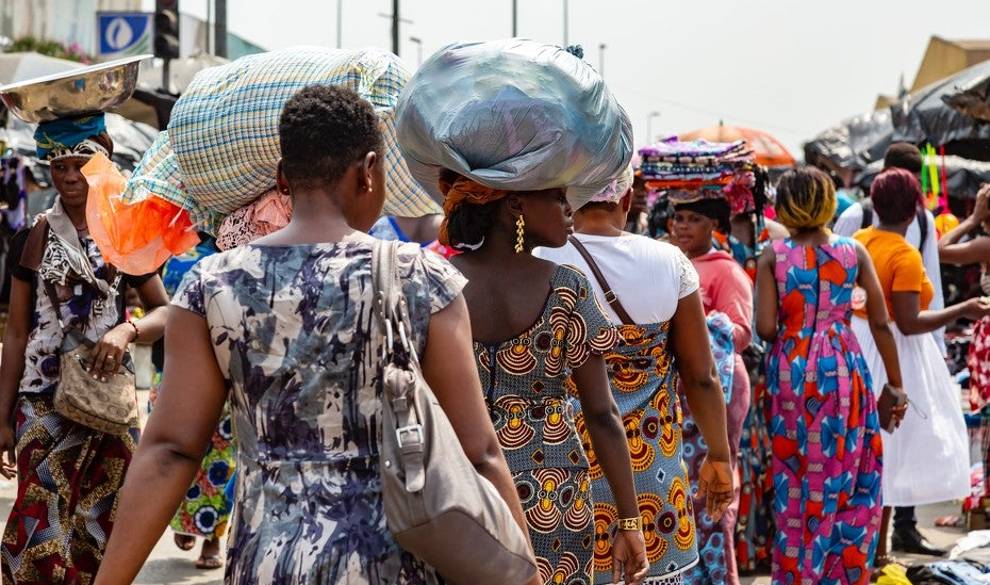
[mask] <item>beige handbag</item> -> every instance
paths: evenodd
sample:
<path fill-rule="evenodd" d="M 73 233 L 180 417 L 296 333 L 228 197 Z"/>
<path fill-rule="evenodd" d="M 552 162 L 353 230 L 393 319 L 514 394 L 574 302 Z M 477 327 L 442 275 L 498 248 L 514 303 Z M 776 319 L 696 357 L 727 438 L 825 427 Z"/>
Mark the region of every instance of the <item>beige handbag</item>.
<path fill-rule="evenodd" d="M 478 473 L 465 454 L 449 421 L 423 377 L 410 334 L 409 318 L 400 280 L 395 268 L 397 242 L 377 241 L 373 247 L 372 261 L 375 296 L 372 346 L 381 348 L 382 366 L 380 379 L 382 404 L 381 428 L 379 437 L 383 499 L 388 526 L 400 546 L 434 568 L 448 581 L 457 585 L 520 585 L 536 575 L 536 564 L 526 536 L 516 523 L 508 507 L 493 485 Z"/>
<path fill-rule="evenodd" d="M 53 402 L 55 411 L 67 419 L 103 433 L 118 435 L 127 434 L 130 428 L 138 426 L 139 418 L 134 374 L 130 365 L 130 355 L 125 353 L 123 363 L 117 372 L 105 382 L 96 379 L 88 372 L 91 342 L 85 339 L 74 329 L 62 324 L 59 302 L 53 286 L 46 282 L 44 287 L 64 332 L 60 363 L 60 375 Z"/>

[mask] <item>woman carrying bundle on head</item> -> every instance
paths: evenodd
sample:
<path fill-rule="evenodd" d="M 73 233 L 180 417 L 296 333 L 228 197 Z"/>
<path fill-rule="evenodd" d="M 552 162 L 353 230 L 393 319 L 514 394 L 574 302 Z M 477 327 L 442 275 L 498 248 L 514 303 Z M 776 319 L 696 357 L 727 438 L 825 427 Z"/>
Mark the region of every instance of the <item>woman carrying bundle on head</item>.
<path fill-rule="evenodd" d="M 12 274 L 10 315 L 5 335 L 0 380 L 0 448 L 7 458 L 0 468 L 5 477 L 17 476 L 19 490 L 7 521 L 0 558 L 5 584 L 60 584 L 91 582 L 100 566 L 107 540 L 115 524 L 119 493 L 139 435 L 133 380 L 133 370 L 127 350 L 129 343 L 152 343 L 163 334 L 167 297 L 158 275 L 134 276 L 123 274 L 106 262 L 88 232 L 86 209 L 90 189 L 84 169 L 93 156 L 109 157 L 114 149 L 102 113 L 84 118 L 64 119 L 40 124 L 35 135 L 39 158 L 49 164 L 58 199 L 33 227 L 15 235 L 8 261 Z M 69 417 L 56 396 L 66 396 L 72 386 L 80 388 L 85 380 L 77 376 L 94 376 L 101 384 L 121 382 L 135 404 L 131 429 L 119 433 L 95 428 Z M 125 321 L 124 303 L 127 287 L 136 289 L 148 312 L 141 320 Z M 86 352 L 84 371 L 68 360 L 81 359 Z"/>
<path fill-rule="evenodd" d="M 440 191 L 446 214 L 439 241 L 462 252 L 451 261 L 469 280 L 465 292 L 484 397 L 524 509 L 542 583 L 571 585 L 592 583 L 595 548 L 612 546 L 612 568 L 601 576 L 607 580 L 638 584 L 649 569 L 625 431 L 610 390 L 604 356 L 619 343 L 619 335 L 598 304 L 588 279 L 577 269 L 537 258 L 530 253 L 536 247 L 564 246 L 573 227 L 570 199 L 581 200 L 603 189 L 632 160 L 630 121 L 591 67 L 559 48 L 515 39 L 504 41 L 451 45 L 423 64 L 409 84 L 397 109 L 399 142 L 414 174 L 426 188 Z M 598 462 L 614 497 L 617 523 L 596 533 L 590 468 L 574 421 L 567 381 L 572 380 Z"/>
<path fill-rule="evenodd" d="M 712 353 L 698 350 L 709 342 L 697 273 L 683 253 L 672 245 L 622 231 L 632 206 L 631 169 L 576 212 L 575 217 L 577 232 L 564 248 L 539 248 L 539 257 L 575 266 L 592 277 L 592 288 L 611 323 L 619 327 L 620 345 L 605 355 L 612 389 L 626 428 L 641 516 L 646 520 L 647 558 L 651 565 L 647 583 L 700 583 L 691 577 L 704 565 L 714 576 L 710 583 L 725 583 L 725 558 L 733 553 L 726 540 L 713 552 L 705 532 L 700 533 L 703 549 L 697 545 L 696 526 L 704 513 L 717 522 L 731 503 L 733 488 L 730 439 L 726 436 L 725 405 L 719 379 L 714 373 Z M 616 518 L 616 509 L 598 457 L 585 430 L 583 410 L 578 416 L 578 427 L 592 466 L 597 532 L 604 535 Z M 596 552 L 596 583 L 610 583 L 611 551 L 606 540 L 599 542 Z M 698 420 L 680 417 L 678 379 Z M 682 435 L 690 425 L 698 439 L 690 446 Z M 697 443 L 712 445 L 710 450 L 691 448 Z M 692 485 L 699 487 L 692 510 Z M 722 559 L 721 571 L 711 557 Z"/>
<path fill-rule="evenodd" d="M 775 242 L 763 252 L 758 265 L 756 325 L 759 336 L 773 344 L 767 363 L 767 380 L 771 403 L 772 470 L 774 478 L 774 517 L 777 530 L 773 551 L 773 583 L 868 583 L 881 519 L 881 423 L 867 362 L 850 326 L 853 290 L 857 285 L 866 290 L 869 328 L 893 386 L 900 386 L 901 378 L 897 352 L 876 270 L 864 247 L 853 240 L 832 235 L 827 228 L 836 208 L 834 185 L 825 173 L 811 167 L 786 172 L 779 180 L 776 205 L 777 216 L 793 237 Z M 903 411 L 889 413 L 894 424 Z"/>

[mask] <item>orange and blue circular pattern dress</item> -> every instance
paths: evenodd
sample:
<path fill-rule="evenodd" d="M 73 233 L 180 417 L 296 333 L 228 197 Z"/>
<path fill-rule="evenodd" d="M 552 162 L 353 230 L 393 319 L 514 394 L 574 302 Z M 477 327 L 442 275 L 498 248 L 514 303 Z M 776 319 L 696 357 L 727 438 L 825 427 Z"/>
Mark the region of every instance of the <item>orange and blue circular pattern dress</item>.
<path fill-rule="evenodd" d="M 773 549 L 773 584 L 868 584 L 881 516 L 881 467 L 882 447 L 877 410 L 867 365 L 850 326 L 851 297 L 859 269 L 854 241 L 839 237 L 826 246 L 805 247 L 788 240 L 774 242 L 779 331 L 767 364 L 767 381 L 771 404 L 770 436 L 772 443 L 773 507 L 777 532 Z"/>
<path fill-rule="evenodd" d="M 591 585 L 595 539 L 594 511 L 588 462 L 577 433 L 566 384 L 571 371 L 583 365 L 591 355 L 606 353 L 619 342 L 618 334 L 598 305 L 587 279 L 575 268 L 562 265 L 556 268 L 551 279 L 551 290 L 541 315 L 530 328 L 511 339 L 498 344 L 473 343 L 487 406 L 525 513 L 541 581 L 549 585 Z"/>

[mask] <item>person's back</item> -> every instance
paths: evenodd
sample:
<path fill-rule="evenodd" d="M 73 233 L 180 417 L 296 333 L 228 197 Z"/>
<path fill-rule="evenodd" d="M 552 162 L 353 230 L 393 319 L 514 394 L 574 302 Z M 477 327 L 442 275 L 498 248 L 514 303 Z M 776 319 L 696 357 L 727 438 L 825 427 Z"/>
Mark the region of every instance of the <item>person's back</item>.
<path fill-rule="evenodd" d="M 810 245 L 797 242 L 791 238 L 775 241 L 772 248 L 777 258 L 774 270 L 778 291 L 779 314 L 778 320 L 781 325 L 781 337 L 791 339 L 807 339 L 818 333 L 841 334 L 848 335 L 849 320 L 852 308 L 852 294 L 858 274 L 858 265 L 856 249 L 852 239 L 839 237 L 820 245 Z"/>
<path fill-rule="evenodd" d="M 236 581 L 274 569 L 284 578 L 322 570 L 331 584 L 359 565 L 369 579 L 422 577 L 422 565 L 405 556 L 401 565 L 391 552 L 398 550 L 384 522 L 379 481 L 377 427 L 382 405 L 374 383 L 376 362 L 373 343 L 368 338 L 371 315 L 371 239 L 360 234 L 340 243 L 287 246 L 252 245 L 208 257 L 195 266 L 174 303 L 206 318 L 219 364 L 230 386 L 235 425 L 239 440 L 238 465 L 240 476 L 233 515 L 240 520 L 232 532 L 230 547 L 238 552 L 231 571 Z M 422 354 L 431 312 L 455 299 L 463 279 L 450 265 L 413 244 L 401 246 L 398 263 L 412 326 L 411 336 Z M 340 547 L 341 538 L 353 540 L 357 546 Z"/>

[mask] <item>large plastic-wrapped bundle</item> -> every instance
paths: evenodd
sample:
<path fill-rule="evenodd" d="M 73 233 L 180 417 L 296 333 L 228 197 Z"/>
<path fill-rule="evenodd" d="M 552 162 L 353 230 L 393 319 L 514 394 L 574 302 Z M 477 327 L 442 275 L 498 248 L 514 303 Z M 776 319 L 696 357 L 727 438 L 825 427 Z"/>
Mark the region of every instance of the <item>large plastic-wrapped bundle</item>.
<path fill-rule="evenodd" d="M 507 40 L 449 45 L 426 61 L 410 81 L 396 109 L 399 142 L 414 177 L 439 201 L 438 177 L 442 168 L 452 170 L 490 188 L 518 191 L 566 187 L 572 206 L 579 207 L 624 172 L 633 155 L 633 138 L 630 120 L 597 72 L 579 58 L 557 47 L 526 40 Z"/>

